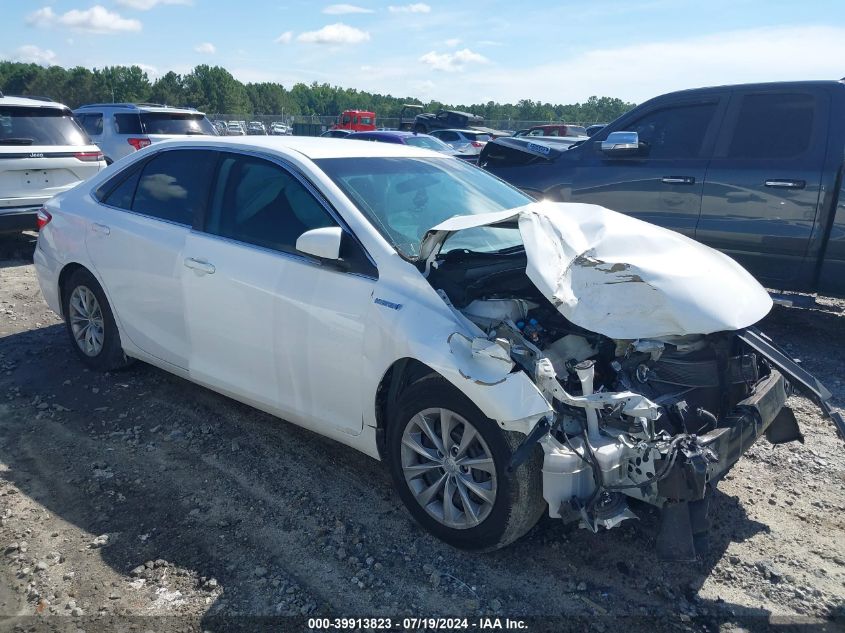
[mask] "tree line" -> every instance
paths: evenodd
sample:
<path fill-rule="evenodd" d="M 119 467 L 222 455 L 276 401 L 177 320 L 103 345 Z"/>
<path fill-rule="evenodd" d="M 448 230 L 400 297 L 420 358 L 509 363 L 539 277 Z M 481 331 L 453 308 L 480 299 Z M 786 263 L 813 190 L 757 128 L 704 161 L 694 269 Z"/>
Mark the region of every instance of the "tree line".
<path fill-rule="evenodd" d="M 190 106 L 209 113 L 252 115 L 336 115 L 346 109 L 374 110 L 379 118 L 398 117 L 403 103 L 423 105 L 426 111 L 434 111 L 442 107 L 469 111 L 482 116 L 487 120 L 602 122 L 611 121 L 634 106 L 617 98 L 592 96 L 585 103 L 553 104 L 525 99 L 515 104 L 502 104 L 491 101 L 477 104 L 444 104 L 436 101 L 424 102 L 412 97 L 396 97 L 314 82 L 309 85 L 299 82 L 288 89 L 280 84 L 267 82 L 245 84 L 237 80 L 225 69 L 218 66 L 198 65 L 189 73 L 181 75 L 171 71 L 153 80 L 138 66 L 109 66 L 93 70 L 82 67 L 68 68 L 0 60 L 0 90 L 6 94 L 45 96 L 74 108 L 87 103 L 112 102 L 148 102 L 179 106 Z"/>

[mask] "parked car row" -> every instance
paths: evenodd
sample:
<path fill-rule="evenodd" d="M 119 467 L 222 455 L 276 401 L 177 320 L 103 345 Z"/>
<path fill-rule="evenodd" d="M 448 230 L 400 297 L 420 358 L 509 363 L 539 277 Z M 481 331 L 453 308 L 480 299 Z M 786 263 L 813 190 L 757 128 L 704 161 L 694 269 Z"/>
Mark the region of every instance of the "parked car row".
<path fill-rule="evenodd" d="M 409 145 L 423 148 L 464 158 L 475 160 L 490 136 L 470 130 L 438 130 L 429 135 L 409 131 L 382 129 L 364 132 L 355 132 L 343 129 L 330 129 L 323 133 L 320 137 L 333 138 L 345 138 L 353 140 L 364 140 Z"/>
<path fill-rule="evenodd" d="M 249 122 L 241 121 L 232 121 L 214 120 L 213 125 L 219 136 L 271 135 L 288 135 L 292 133 L 292 128 L 286 124 L 278 121 L 271 122 L 269 126 L 260 121 L 253 121 Z"/>

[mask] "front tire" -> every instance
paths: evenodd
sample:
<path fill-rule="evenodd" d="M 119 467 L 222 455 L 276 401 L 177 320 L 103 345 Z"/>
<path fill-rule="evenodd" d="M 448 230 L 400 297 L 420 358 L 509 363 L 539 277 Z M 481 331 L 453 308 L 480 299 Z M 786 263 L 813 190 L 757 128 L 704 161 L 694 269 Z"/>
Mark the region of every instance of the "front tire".
<path fill-rule="evenodd" d="M 546 506 L 542 496 L 541 451 L 537 450 L 528 461 L 511 474 L 506 471 L 513 452 L 525 436 L 503 431 L 467 398 L 443 378 L 432 376 L 413 384 L 402 394 L 387 433 L 389 464 L 395 488 L 411 514 L 424 528 L 445 542 L 462 549 L 488 551 L 504 547 L 522 536 L 536 524 Z"/>
<path fill-rule="evenodd" d="M 116 370 L 128 365 L 130 361 L 125 355 L 121 345 L 119 333 L 111 309 L 103 291 L 96 279 L 88 270 L 81 268 L 73 272 L 63 288 L 63 309 L 66 327 L 72 346 L 80 360 L 91 369 L 102 372 Z"/>

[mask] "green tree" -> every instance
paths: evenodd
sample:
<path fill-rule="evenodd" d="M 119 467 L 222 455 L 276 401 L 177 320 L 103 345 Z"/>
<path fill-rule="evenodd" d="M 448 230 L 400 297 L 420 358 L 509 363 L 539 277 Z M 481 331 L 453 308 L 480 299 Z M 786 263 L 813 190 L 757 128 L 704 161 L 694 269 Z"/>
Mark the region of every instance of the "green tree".
<path fill-rule="evenodd" d="M 234 78 L 228 71 L 221 67 L 204 65 L 200 65 L 184 78 L 185 94 L 187 103 L 208 113 L 223 114 L 252 114 L 252 107 L 245 86 Z"/>
<path fill-rule="evenodd" d="M 172 71 L 169 71 L 153 83 L 150 93 L 150 98 L 151 102 L 177 106 L 187 104 L 183 78 L 178 74 Z"/>

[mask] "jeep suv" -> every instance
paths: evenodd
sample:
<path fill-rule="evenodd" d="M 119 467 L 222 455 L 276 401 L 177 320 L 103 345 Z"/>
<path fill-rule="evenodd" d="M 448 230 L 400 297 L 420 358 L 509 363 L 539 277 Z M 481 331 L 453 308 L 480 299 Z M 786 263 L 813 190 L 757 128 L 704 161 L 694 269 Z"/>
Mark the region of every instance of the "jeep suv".
<path fill-rule="evenodd" d="M 191 108 L 177 108 L 156 104 L 86 104 L 74 110 L 74 116 L 92 139 L 101 149 L 108 164 L 158 141 L 190 135 L 218 135 L 215 128 L 203 113 Z"/>
<path fill-rule="evenodd" d="M 65 191 L 94 175 L 106 166 L 103 155 L 73 119 L 70 108 L 43 98 L 4 97 L 0 92 L 0 233 L 36 229 L 38 212 L 42 205 L 54 195 Z"/>

